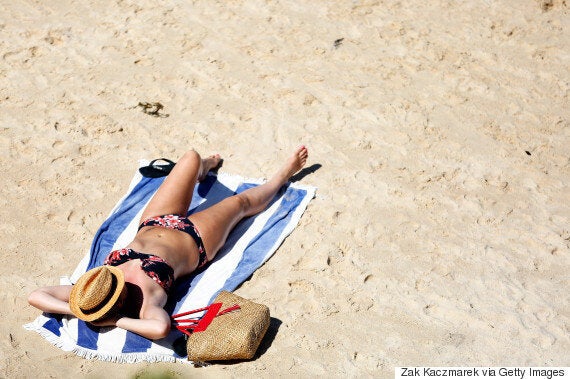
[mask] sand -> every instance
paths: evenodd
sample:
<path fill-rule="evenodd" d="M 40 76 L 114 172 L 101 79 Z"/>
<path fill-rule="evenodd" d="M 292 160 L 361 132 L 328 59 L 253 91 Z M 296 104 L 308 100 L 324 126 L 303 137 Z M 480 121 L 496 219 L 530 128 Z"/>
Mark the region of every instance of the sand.
<path fill-rule="evenodd" d="M 570 261 L 570 20 L 567 0 L 401 1 L 180 1 L 161 3 L 131 0 L 112 2 L 3 2 L 0 23 L 0 174 L 4 183 L 0 190 L 0 255 L 0 378 L 46 377 L 126 377 L 162 369 L 174 376 L 297 377 L 391 377 L 395 366 L 570 366 L 570 309 L 568 268 Z M 293 148 L 302 143 L 309 147 L 311 173 L 300 182 L 319 188 L 297 228 L 274 255 L 236 293 L 268 305 L 277 322 L 255 361 L 199 368 L 181 364 L 118 364 L 84 359 L 62 351 L 21 326 L 40 314 L 26 302 L 27 293 L 39 286 L 57 284 L 60 276 L 69 275 L 90 246 L 92 236 L 127 188 L 140 158 L 177 158 L 190 147 L 206 154 L 218 151 L 225 159 L 223 171 L 248 177 L 268 177 Z M 161 111 L 145 113 L 139 103 L 161 103 Z"/>

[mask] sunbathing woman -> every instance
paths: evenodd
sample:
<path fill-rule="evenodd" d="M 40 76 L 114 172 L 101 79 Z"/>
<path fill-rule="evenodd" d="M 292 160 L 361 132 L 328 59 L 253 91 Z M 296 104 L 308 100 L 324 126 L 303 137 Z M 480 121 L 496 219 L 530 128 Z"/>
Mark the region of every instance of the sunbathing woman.
<path fill-rule="evenodd" d="M 74 315 L 97 326 L 115 326 L 134 332 L 150 339 L 159 339 L 168 335 L 171 327 L 170 317 L 163 308 L 166 304 L 169 290 L 174 280 L 191 273 L 211 261 L 225 242 L 229 233 L 241 219 L 263 211 L 287 180 L 305 165 L 308 155 L 307 147 L 301 146 L 296 149 L 286 162 L 268 182 L 225 199 L 209 208 L 186 217 L 196 182 L 202 180 L 208 172 L 219 164 L 221 157 L 215 154 L 203 160 L 196 151 L 189 151 L 179 160 L 143 212 L 139 229 L 133 241 L 124 248 L 110 253 L 102 266 L 88 271 L 75 284 L 40 288 L 30 294 L 28 300 L 30 304 L 48 313 Z"/>

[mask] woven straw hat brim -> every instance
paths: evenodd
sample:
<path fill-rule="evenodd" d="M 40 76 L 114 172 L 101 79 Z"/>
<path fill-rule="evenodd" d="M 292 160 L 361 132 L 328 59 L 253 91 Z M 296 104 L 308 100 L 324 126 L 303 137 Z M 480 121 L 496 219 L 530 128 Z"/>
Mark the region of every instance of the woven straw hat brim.
<path fill-rule="evenodd" d="M 86 312 L 80 308 L 79 304 L 80 290 L 97 270 L 101 270 L 102 267 L 95 268 L 88 271 L 80 277 L 73 287 L 70 294 L 69 303 L 72 313 L 78 318 L 84 321 L 91 322 L 100 319 L 111 310 L 119 298 L 125 286 L 124 274 L 119 268 L 112 266 L 103 266 L 108 269 L 115 278 L 116 287 L 114 289 L 112 294 L 106 303 L 93 312 Z"/>

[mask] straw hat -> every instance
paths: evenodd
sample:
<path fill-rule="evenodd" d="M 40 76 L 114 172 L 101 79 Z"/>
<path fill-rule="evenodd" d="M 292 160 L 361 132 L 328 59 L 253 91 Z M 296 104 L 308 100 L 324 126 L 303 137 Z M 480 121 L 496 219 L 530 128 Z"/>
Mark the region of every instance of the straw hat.
<path fill-rule="evenodd" d="M 69 302 L 71 310 L 76 317 L 85 321 L 94 321 L 104 317 L 112 308 L 119 298 L 124 288 L 125 284 L 124 276 L 122 271 L 116 267 L 110 266 L 101 266 L 90 270 L 81 276 L 72 289 L 70 296 Z"/>

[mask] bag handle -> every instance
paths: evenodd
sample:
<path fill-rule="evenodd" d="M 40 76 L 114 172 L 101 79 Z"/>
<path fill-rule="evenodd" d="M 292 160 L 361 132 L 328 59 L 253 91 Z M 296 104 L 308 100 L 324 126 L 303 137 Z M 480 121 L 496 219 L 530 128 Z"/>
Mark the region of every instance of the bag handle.
<path fill-rule="evenodd" d="M 171 316 L 174 326 L 183 333 L 189 336 L 194 332 L 205 331 L 215 317 L 240 309 L 240 305 L 236 304 L 221 311 L 222 303 L 213 303 L 208 306 L 198 309 L 177 314 Z M 202 316 L 194 318 L 180 319 L 185 316 L 206 311 Z"/>

